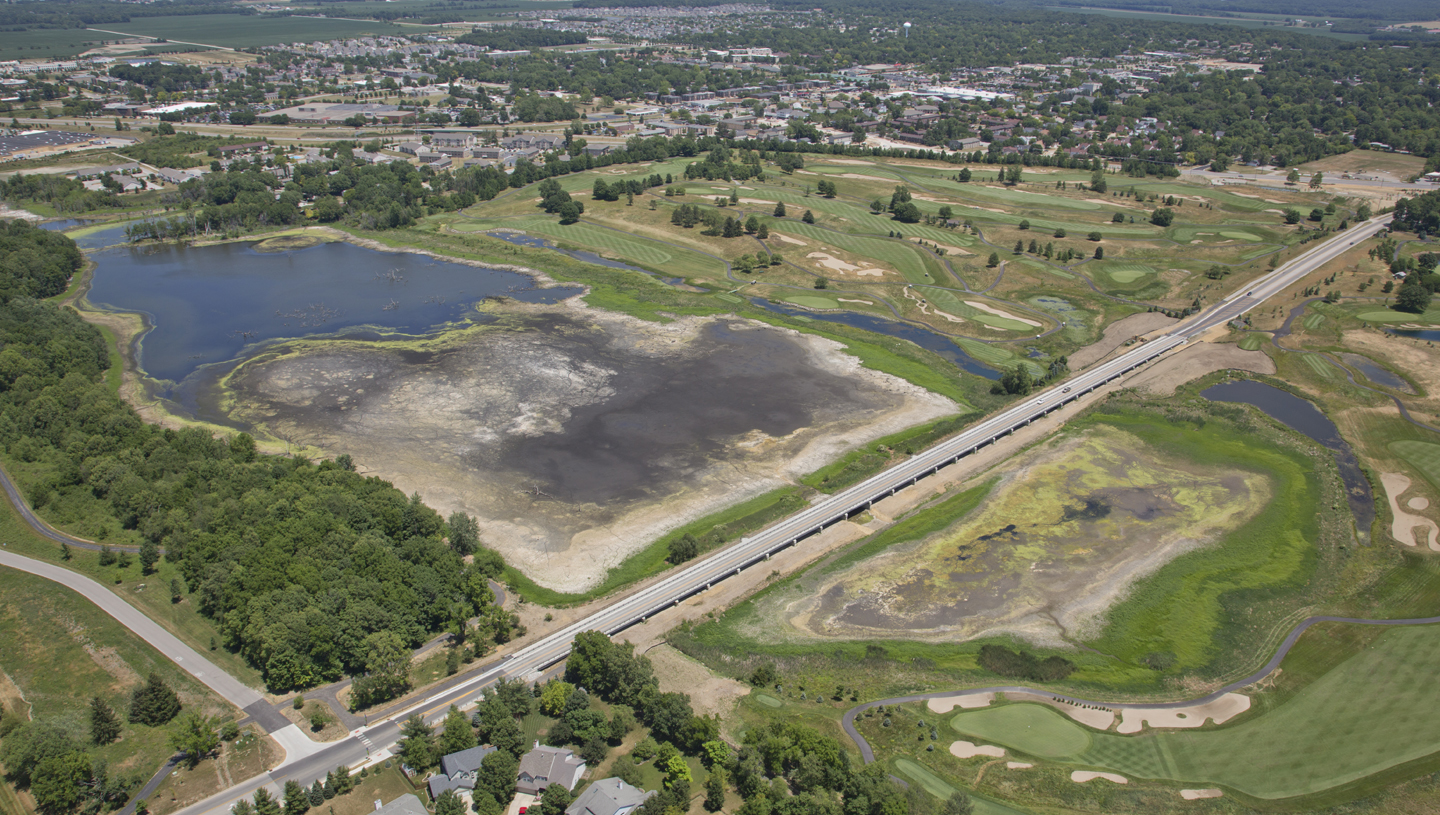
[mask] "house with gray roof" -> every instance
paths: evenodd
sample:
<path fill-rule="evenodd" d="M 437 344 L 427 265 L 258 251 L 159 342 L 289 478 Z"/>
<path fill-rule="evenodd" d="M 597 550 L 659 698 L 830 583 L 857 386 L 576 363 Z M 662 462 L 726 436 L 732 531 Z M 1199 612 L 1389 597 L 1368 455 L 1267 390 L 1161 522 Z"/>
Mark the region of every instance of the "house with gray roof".
<path fill-rule="evenodd" d="M 586 769 L 586 763 L 570 750 L 536 744 L 536 747 L 522 757 L 519 764 L 517 787 L 519 792 L 536 795 L 552 784 L 561 783 L 568 790 L 573 790 Z"/>
<path fill-rule="evenodd" d="M 446 790 L 473 790 L 479 769 L 486 756 L 496 752 L 496 747 L 483 745 L 443 756 L 440 763 L 441 769 L 440 773 L 427 779 L 427 786 L 433 800 Z"/>
<path fill-rule="evenodd" d="M 429 815 L 424 805 L 415 794 L 404 794 L 389 803 L 379 807 L 374 811 L 373 815 Z"/>
<path fill-rule="evenodd" d="M 565 809 L 565 815 L 627 815 L 657 793 L 636 788 L 617 778 L 607 778 L 592 783 Z"/>

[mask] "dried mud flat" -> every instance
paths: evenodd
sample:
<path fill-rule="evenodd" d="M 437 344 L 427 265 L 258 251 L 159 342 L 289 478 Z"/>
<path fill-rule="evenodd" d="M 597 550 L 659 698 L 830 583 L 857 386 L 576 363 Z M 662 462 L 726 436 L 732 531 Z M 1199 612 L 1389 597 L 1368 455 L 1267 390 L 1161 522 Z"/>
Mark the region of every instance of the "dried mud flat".
<path fill-rule="evenodd" d="M 610 569 L 669 530 L 779 486 L 872 439 L 958 411 L 954 402 L 867 368 L 832 341 L 734 318 L 683 318 L 664 325 L 562 303 L 558 306 L 514 306 L 495 323 L 420 342 L 298 341 L 246 362 L 229 380 L 232 418 L 266 434 L 316 447 L 328 455 L 350 454 L 362 471 L 382 476 L 445 513 L 460 510 L 479 517 L 484 540 L 539 583 L 559 591 L 578 592 L 597 585 Z"/>
<path fill-rule="evenodd" d="M 764 600 L 754 616 L 757 629 L 745 633 L 763 641 L 810 641 L 821 639 L 923 638 L 929 641 L 958 641 L 1006 632 L 1038 643 L 1061 646 L 1069 639 L 1091 635 L 1135 581 L 1247 520 L 1264 506 L 1272 492 L 1268 478 L 1256 473 L 1216 470 L 1173 461 L 1122 430 L 1097 428 L 1047 444 L 1007 465 L 1002 479 L 979 510 L 917 543 L 900 545 L 838 571 L 818 574 Z"/>

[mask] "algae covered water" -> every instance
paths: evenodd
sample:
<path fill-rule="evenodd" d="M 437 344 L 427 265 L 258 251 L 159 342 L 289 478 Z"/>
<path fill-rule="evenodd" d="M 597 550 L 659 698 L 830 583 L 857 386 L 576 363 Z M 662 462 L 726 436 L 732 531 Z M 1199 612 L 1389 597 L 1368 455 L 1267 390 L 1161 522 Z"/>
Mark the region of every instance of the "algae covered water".
<path fill-rule="evenodd" d="M 262 252 L 252 243 L 231 243 L 200 247 L 166 246 L 118 247 L 91 254 L 97 264 L 88 298 L 95 306 L 146 315 L 151 327 L 139 345 L 139 366 L 154 379 L 181 382 L 204 366 L 234 359 L 256 343 L 315 335 L 341 335 L 379 331 L 420 334 L 465 317 L 477 302 L 496 295 L 532 302 L 554 302 L 577 293 L 575 288 L 538 289 L 530 277 L 514 272 L 441 261 L 424 255 L 382 252 L 339 242 L 282 252 Z"/>

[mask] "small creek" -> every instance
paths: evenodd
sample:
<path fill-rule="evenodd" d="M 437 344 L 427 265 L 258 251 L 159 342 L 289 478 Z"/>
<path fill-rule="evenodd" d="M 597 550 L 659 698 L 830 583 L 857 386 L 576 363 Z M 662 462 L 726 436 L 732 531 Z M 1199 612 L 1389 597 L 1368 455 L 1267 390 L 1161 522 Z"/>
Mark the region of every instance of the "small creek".
<path fill-rule="evenodd" d="M 1339 433 L 1337 426 L 1312 403 L 1277 388 L 1251 380 L 1238 380 L 1218 384 L 1204 390 L 1201 395 L 1213 401 L 1250 404 L 1290 428 L 1323 445 L 1333 452 L 1361 540 L 1368 542 L 1370 529 L 1375 519 L 1374 498 L 1370 483 L 1361 470 L 1352 449 Z"/>
<path fill-rule="evenodd" d="M 253 243 L 230 243 L 198 247 L 164 245 L 120 246 L 90 254 L 97 264 L 87 299 L 98 306 L 145 315 L 150 326 L 139 346 L 140 366 L 152 378 L 179 384 L 203 367 L 238 358 L 249 348 L 268 341 L 317 335 L 371 337 L 379 331 L 418 335 L 474 315 L 475 303 L 497 294 L 528 302 L 557 302 L 578 292 L 573 286 L 538 290 L 530 277 L 518 273 L 435 260 L 419 254 L 387 253 L 338 242 L 283 252 L 259 252 Z"/>

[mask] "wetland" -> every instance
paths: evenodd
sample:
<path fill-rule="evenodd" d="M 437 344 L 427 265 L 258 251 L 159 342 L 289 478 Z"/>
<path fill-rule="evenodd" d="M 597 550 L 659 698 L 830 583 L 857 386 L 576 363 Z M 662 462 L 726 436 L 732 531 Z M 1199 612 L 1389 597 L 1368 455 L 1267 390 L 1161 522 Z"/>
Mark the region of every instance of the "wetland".
<path fill-rule="evenodd" d="M 362 471 L 384 477 L 445 513 L 462 511 L 480 520 L 483 540 L 541 585 L 561 592 L 585 591 L 602 581 L 608 571 L 676 527 L 785 486 L 862 444 L 961 411 L 956 402 L 865 366 L 835 341 L 729 316 L 689 317 L 651 321 L 586 307 L 568 287 L 542 287 L 524 273 L 337 243 L 290 238 L 195 247 L 119 247 L 98 251 L 88 303 L 103 310 L 142 314 L 144 325 L 130 347 L 133 361 L 174 414 L 251 432 L 259 439 L 327 457 L 349 454 Z"/>

